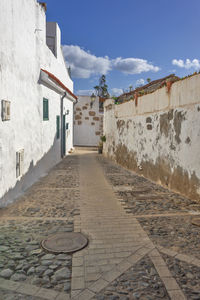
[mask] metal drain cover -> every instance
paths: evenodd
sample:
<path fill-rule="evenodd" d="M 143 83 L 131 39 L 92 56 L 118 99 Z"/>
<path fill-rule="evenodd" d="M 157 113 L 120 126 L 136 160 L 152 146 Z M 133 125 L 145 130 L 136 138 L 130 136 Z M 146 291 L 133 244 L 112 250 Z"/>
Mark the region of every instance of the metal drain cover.
<path fill-rule="evenodd" d="M 86 246 L 87 246 L 88 242 L 88 240 L 84 235 L 80 233 L 68 232 L 60 232 L 55 234 L 48 237 L 41 242 L 42 247 L 46 250 L 51 252 L 58 253 L 71 253 L 80 250 Z"/>
<path fill-rule="evenodd" d="M 195 225 L 200 227 L 200 218 L 194 218 L 196 219 L 192 219 L 191 223 L 194 225 Z"/>

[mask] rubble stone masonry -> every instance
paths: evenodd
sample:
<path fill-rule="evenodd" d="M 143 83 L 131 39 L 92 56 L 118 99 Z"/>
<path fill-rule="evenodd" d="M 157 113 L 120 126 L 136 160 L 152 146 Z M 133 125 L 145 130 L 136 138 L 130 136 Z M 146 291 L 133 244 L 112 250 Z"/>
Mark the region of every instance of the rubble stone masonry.
<path fill-rule="evenodd" d="M 95 101 L 91 105 L 91 100 L 90 96 L 79 96 L 78 98 L 78 102 L 75 106 L 74 115 L 74 144 L 77 146 L 95 146 L 99 145 L 100 137 L 103 133 L 103 112 L 99 112 L 99 97 L 96 97 Z"/>

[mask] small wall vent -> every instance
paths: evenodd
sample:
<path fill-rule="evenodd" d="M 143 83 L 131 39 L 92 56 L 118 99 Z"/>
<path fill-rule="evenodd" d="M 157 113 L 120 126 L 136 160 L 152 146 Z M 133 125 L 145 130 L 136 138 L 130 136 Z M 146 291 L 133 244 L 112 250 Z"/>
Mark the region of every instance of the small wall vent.
<path fill-rule="evenodd" d="M 1 104 L 2 112 L 1 110 L 2 121 L 5 121 L 10 120 L 10 101 L 4 100 L 3 101 L 2 99 Z"/>

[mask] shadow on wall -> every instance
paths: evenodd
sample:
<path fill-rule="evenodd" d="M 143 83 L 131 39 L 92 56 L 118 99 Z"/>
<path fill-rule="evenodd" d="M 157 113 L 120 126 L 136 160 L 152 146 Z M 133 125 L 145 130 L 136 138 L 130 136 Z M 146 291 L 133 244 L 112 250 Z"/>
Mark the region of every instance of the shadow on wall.
<path fill-rule="evenodd" d="M 32 160 L 27 171 L 16 184 L 14 187 L 9 189 L 0 200 L 0 207 L 4 207 L 10 203 L 14 202 L 15 199 L 21 195 L 34 183 L 41 177 L 45 176 L 47 172 L 57 164 L 61 160 L 60 139 L 55 138 L 54 136 L 54 141 L 52 146 L 51 147 L 48 152 L 46 152 L 42 158 L 34 165 Z"/>

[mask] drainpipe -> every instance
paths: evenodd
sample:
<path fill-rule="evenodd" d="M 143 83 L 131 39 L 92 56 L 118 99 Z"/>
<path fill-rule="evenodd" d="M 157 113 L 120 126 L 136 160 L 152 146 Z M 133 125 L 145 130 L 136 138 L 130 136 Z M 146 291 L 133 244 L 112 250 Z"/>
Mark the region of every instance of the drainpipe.
<path fill-rule="evenodd" d="M 72 124 L 73 128 L 72 126 L 73 130 L 73 135 L 72 133 L 73 141 L 72 145 L 74 148 L 74 114 L 75 106 L 78 102 L 77 98 L 75 102 L 73 102 L 73 117 Z"/>
<path fill-rule="evenodd" d="M 60 111 L 61 115 L 61 158 L 65 157 L 64 156 L 63 149 L 63 141 L 64 143 L 63 138 L 63 100 L 66 96 L 66 91 L 61 98 L 61 107 Z"/>

